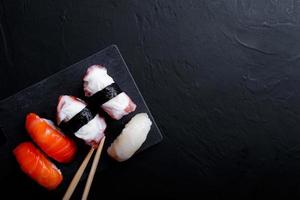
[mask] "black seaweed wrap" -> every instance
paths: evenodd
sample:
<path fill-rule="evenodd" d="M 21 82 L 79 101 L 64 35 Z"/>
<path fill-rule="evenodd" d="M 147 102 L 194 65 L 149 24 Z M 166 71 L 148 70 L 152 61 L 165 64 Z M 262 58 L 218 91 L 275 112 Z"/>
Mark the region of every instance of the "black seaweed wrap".
<path fill-rule="evenodd" d="M 81 127 L 85 125 L 94 118 L 97 113 L 97 112 L 92 109 L 91 110 L 89 106 L 87 106 L 84 108 L 67 122 L 62 121 L 60 125 L 59 126 L 62 130 L 68 133 L 74 133 L 78 131 Z"/>
<path fill-rule="evenodd" d="M 92 105 L 100 105 L 100 106 L 106 102 L 117 96 L 118 94 L 122 93 L 122 91 L 119 86 L 115 83 L 111 83 L 113 84 L 109 85 L 103 89 L 99 91 L 90 97 L 88 99 L 88 103 Z"/>

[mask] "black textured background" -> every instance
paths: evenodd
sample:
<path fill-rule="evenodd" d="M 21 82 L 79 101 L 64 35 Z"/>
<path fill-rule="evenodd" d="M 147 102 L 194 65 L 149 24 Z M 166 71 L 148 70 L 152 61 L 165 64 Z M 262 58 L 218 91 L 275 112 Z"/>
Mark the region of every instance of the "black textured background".
<path fill-rule="evenodd" d="M 90 196 L 99 199 L 104 195 L 129 197 L 134 196 L 163 196 L 176 199 L 181 195 L 191 195 L 195 193 L 201 198 L 220 199 L 230 196 L 250 199 L 300 197 L 300 29 L 300 2 L 296 0 L 252 0 L 146 1 L 54 0 L 0 0 L 0 81 L 0 97 L 4 98 L 92 54 L 113 43 L 117 44 L 153 114 L 165 137 L 162 143 L 118 167 L 106 171 L 95 178 Z"/>

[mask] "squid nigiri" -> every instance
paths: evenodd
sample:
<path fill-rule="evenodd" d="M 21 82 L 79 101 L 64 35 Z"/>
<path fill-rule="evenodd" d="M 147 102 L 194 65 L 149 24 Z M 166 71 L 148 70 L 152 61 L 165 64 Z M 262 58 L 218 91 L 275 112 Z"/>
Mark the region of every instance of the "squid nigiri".
<path fill-rule="evenodd" d="M 39 184 L 49 190 L 53 190 L 59 186 L 63 179 L 63 177 L 60 170 L 40 152 L 31 142 L 24 142 L 20 144 L 13 150 L 13 153 L 23 172 L 24 172 Z"/>
<path fill-rule="evenodd" d="M 151 128 L 152 123 L 150 119 L 147 114 L 148 113 L 140 113 L 136 115 L 125 125 L 125 127 L 121 133 L 113 142 L 110 146 L 107 151 L 108 155 L 120 162 L 124 161 L 128 159 L 139 149 L 146 139 L 149 132 Z"/>
<path fill-rule="evenodd" d="M 74 157 L 76 153 L 77 148 L 73 140 L 72 140 L 65 135 L 58 129 L 54 125 L 51 121 L 46 119 L 40 118 L 37 114 L 29 113 L 26 118 L 26 127 L 27 131 L 35 143 L 50 157 L 59 162 L 66 163 L 71 161 Z"/>
<path fill-rule="evenodd" d="M 75 136 L 84 140 L 88 144 L 96 147 L 101 139 L 104 135 L 104 132 L 106 128 L 106 123 L 104 119 L 98 114 L 89 109 L 86 103 L 82 100 L 73 96 L 64 95 L 59 97 L 59 100 L 57 108 L 57 123 L 62 129 L 75 134 Z"/>
<path fill-rule="evenodd" d="M 83 87 L 85 96 L 89 97 L 89 103 L 101 106 L 103 110 L 107 113 L 114 119 L 119 120 L 124 116 L 136 110 L 136 105 L 125 92 L 123 92 L 110 76 L 107 74 L 107 70 L 105 67 L 98 65 L 93 65 L 88 68 L 86 73 L 83 79 L 84 83 Z"/>

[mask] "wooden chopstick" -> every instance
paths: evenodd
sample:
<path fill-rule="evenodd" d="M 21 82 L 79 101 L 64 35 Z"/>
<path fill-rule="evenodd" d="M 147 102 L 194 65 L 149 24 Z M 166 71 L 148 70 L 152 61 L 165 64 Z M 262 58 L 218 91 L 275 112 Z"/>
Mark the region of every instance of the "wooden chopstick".
<path fill-rule="evenodd" d="M 103 146 L 105 139 L 105 135 L 101 140 L 100 144 L 99 145 L 95 155 L 94 158 L 91 169 L 89 173 L 89 174 L 84 190 L 82 198 L 82 200 L 86 200 L 88 196 L 93 179 L 98 165 L 101 154 L 103 147 Z"/>
<path fill-rule="evenodd" d="M 79 182 L 82 175 L 91 157 L 95 149 L 92 147 L 89 151 L 88 153 L 84 159 L 82 163 L 77 171 L 68 187 L 68 188 L 63 198 L 63 200 L 69 200 L 71 197 L 78 183 Z"/>

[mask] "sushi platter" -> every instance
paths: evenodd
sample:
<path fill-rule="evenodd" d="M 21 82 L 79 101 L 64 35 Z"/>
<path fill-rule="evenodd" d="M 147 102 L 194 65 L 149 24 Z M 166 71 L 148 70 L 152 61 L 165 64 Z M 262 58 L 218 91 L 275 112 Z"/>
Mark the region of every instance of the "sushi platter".
<path fill-rule="evenodd" d="M 162 140 L 162 135 L 119 51 L 116 45 L 111 45 L 103 50 L 15 94 L 5 99 L 0 102 L 0 150 L 1 168 L 0 177 L 1 183 L 5 182 L 3 191 L 19 191 L 24 198 L 38 198 L 47 194 L 47 198 L 62 198 L 72 179 L 85 157 L 93 149 L 97 149 L 100 145 L 102 151 L 99 165 L 96 169 L 96 173 L 106 173 L 102 171 L 127 160 L 135 155 L 156 144 Z M 88 173 L 84 171 L 80 181 L 86 181 Z"/>

